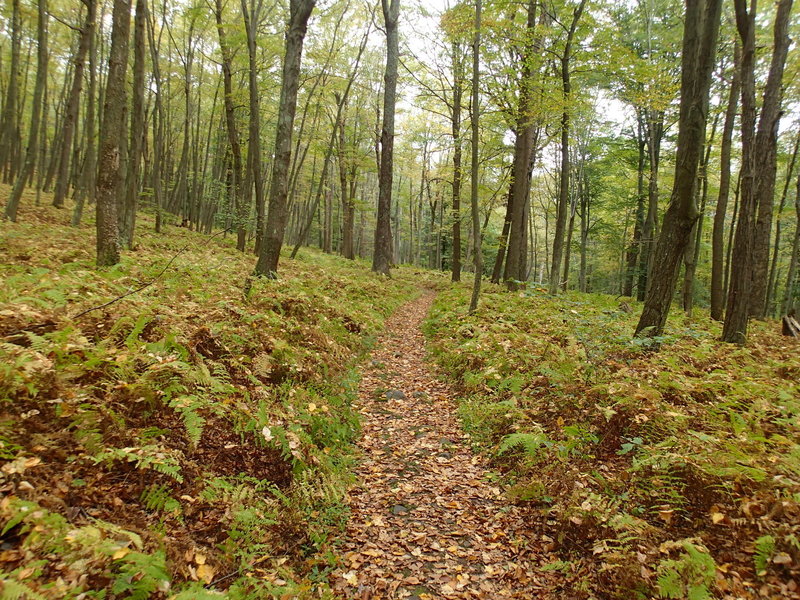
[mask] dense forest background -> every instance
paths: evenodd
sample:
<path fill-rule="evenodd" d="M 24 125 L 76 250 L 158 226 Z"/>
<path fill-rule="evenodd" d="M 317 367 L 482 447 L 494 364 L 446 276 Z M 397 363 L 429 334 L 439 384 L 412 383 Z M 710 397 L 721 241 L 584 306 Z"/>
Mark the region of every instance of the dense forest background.
<path fill-rule="evenodd" d="M 470 3 L 372 5 L 354 0 L 331 2 L 169 2 L 31 2 L 10 0 L 3 5 L 0 39 L 0 168 L 4 182 L 16 185 L 5 214 L 14 220 L 23 186 L 54 193 L 54 201 L 76 225 L 95 201 L 108 231 L 109 199 L 113 195 L 121 247 L 133 247 L 137 207 L 156 212 L 156 229 L 169 222 L 208 232 L 224 227 L 237 235 L 240 250 L 272 253 L 272 262 L 259 260 L 260 271 L 277 271 L 276 246 L 312 244 L 347 257 L 372 257 L 377 223 L 390 235 L 391 264 L 406 263 L 450 271 L 454 280 L 475 264 L 469 199 L 472 180 L 476 180 L 483 273 L 496 281 L 533 281 L 554 291 L 569 288 L 645 298 L 656 244 L 675 182 L 676 151 L 681 123 L 681 64 L 686 16 L 698 8 L 667 0 L 631 2 L 487 2 L 482 8 L 477 116 L 472 109 L 475 7 Z M 787 313 L 797 296 L 798 215 L 798 53 L 790 39 L 799 22 L 789 0 L 774 4 L 726 3 L 710 41 L 711 72 L 696 173 L 688 193 L 695 217 L 680 251 L 680 299 L 687 314 L 698 304 L 721 319 L 732 272 L 748 271 L 748 313 L 760 317 Z M 388 105 L 384 74 L 388 22 L 399 25 L 397 96 Z M 470 126 L 478 118 L 477 164 L 472 171 Z M 737 222 L 753 235 L 748 251 L 736 238 Z M 390 112 L 395 136 L 383 138 Z M 382 175 L 382 152 L 392 164 Z"/>

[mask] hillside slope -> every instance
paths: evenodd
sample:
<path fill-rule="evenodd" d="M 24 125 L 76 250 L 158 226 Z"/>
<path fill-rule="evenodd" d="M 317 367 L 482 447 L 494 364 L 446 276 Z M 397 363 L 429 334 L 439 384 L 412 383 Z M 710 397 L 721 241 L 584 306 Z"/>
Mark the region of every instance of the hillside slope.
<path fill-rule="evenodd" d="M 514 295 L 495 287 L 486 290 L 479 311 L 470 317 L 463 314 L 468 292 L 459 288 L 440 294 L 426 325 L 434 355 L 444 375 L 462 388 L 461 415 L 475 445 L 490 454 L 496 467 L 504 473 L 510 496 L 528 507 L 532 527 L 538 529 L 562 558 L 541 568 L 565 574 L 565 598 L 798 598 L 800 575 L 800 357 L 796 340 L 781 336 L 776 322 L 754 323 L 747 348 L 719 342 L 720 325 L 701 315 L 692 320 L 673 314 L 666 335 L 656 340 L 631 340 L 637 310 L 608 296 L 571 293 L 553 299 L 541 288 Z"/>
<path fill-rule="evenodd" d="M 48 208 L 25 211 L 18 224 L 3 223 L 0 244 L 0 470 L 2 540 L 0 584 L 4 594 L 27 593 L 28 597 L 183 598 L 213 597 L 203 589 L 227 590 L 228 597 L 305 597 L 330 566 L 324 559 L 328 541 L 347 519 L 343 496 L 350 478 L 351 442 L 358 431 L 358 419 L 349 406 L 357 378 L 353 366 L 394 308 L 419 292 L 411 276 L 401 274 L 390 280 L 374 278 L 366 265 L 307 251 L 299 261 L 284 261 L 279 281 L 254 280 L 246 296 L 243 290 L 255 257 L 238 253 L 222 235 L 214 239 L 171 226 L 162 236 L 150 233 L 152 220 L 142 217 L 134 251 L 126 252 L 122 263 L 106 271 L 93 268 L 93 226 L 66 227 L 67 213 Z M 152 285 L 109 306 L 79 315 L 156 279 Z"/>

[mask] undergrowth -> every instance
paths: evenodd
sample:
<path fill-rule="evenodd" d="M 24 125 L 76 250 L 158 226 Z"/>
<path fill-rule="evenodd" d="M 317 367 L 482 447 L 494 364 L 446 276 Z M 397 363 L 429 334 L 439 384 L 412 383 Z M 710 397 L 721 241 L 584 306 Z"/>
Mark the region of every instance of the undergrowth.
<path fill-rule="evenodd" d="M 800 574 L 800 358 L 795 340 L 780 336 L 776 323 L 755 323 L 747 348 L 719 343 L 720 326 L 704 316 L 693 319 L 671 316 L 666 334 L 656 341 L 630 339 L 639 313 L 609 296 L 569 293 L 554 299 L 537 287 L 515 295 L 495 286 L 487 289 L 474 316 L 465 315 L 468 290 L 458 287 L 440 295 L 426 324 L 433 355 L 443 375 L 462 388 L 461 418 L 477 449 L 488 452 L 507 483 L 509 497 L 527 505 L 553 547 L 574 573 L 570 598 L 731 598 L 784 597 L 796 592 Z"/>
<path fill-rule="evenodd" d="M 175 227 L 155 236 L 150 217 L 141 216 L 135 246 L 116 267 L 98 271 L 93 264 L 93 224 L 69 228 L 69 214 L 46 208 L 24 210 L 18 224 L 2 224 L 0 279 L 0 525 L 0 598 L 201 598 L 326 597 L 324 574 L 334 566 L 330 544 L 347 519 L 345 492 L 350 481 L 352 444 L 360 426 L 350 404 L 358 384 L 355 366 L 392 310 L 418 292 L 415 283 L 401 269 L 392 280 L 374 277 L 366 264 L 304 250 L 299 260 L 283 259 L 279 280 L 254 280 L 247 294 L 243 291 L 255 257 L 237 252 L 222 236 L 207 245 L 205 236 Z M 187 243 L 190 247 L 154 285 L 111 306 L 74 318 L 81 311 L 110 300 L 152 279 Z"/>

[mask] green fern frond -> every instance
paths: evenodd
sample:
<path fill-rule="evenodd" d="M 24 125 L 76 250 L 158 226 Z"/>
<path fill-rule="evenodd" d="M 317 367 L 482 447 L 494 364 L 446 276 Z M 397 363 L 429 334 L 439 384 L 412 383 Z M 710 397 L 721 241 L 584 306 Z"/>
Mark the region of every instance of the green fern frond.
<path fill-rule="evenodd" d="M 766 570 L 774 552 L 775 548 L 775 538 L 770 535 L 765 535 L 758 538 L 755 543 L 755 548 L 754 563 L 758 574 Z"/>
<path fill-rule="evenodd" d="M 119 573 L 112 586 L 112 593 L 117 594 L 127 594 L 128 600 L 148 600 L 155 591 L 165 591 L 169 588 L 170 576 L 167 570 L 164 552 L 158 551 L 152 554 L 146 554 L 138 552 L 130 552 L 118 561 Z"/>
<path fill-rule="evenodd" d="M 170 402 L 170 406 L 181 415 L 189 440 L 193 447 L 197 446 L 202 436 L 204 426 L 206 421 L 197 411 L 202 408 L 204 403 L 197 396 L 190 395 L 176 398 Z"/>
<path fill-rule="evenodd" d="M 502 454 L 518 447 L 522 447 L 526 453 L 531 456 L 536 456 L 540 448 L 549 441 L 545 434 L 539 432 L 534 433 L 516 433 L 505 436 L 498 447 L 498 454 Z"/>
<path fill-rule="evenodd" d="M 5 577 L 0 576 L 0 600 L 46 600 L 45 596 L 41 595 L 22 583 Z"/>
<path fill-rule="evenodd" d="M 162 485 L 152 485 L 144 490 L 140 497 L 141 501 L 150 512 L 162 512 L 172 514 L 180 510 L 180 503 L 171 496 L 169 488 Z"/>

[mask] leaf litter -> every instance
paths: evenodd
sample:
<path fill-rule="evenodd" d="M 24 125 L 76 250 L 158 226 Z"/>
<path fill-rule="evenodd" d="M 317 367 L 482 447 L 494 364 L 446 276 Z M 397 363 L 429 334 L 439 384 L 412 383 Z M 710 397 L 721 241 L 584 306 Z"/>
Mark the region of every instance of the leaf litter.
<path fill-rule="evenodd" d="M 521 509 L 509 503 L 500 488 L 492 483 L 485 459 L 472 453 L 458 419 L 453 391 L 433 375 L 426 362 L 425 342 L 420 326 L 433 302 L 434 294 L 430 291 L 402 307 L 389 319 L 383 339 L 364 369 L 357 405 L 362 417 L 363 436 L 358 444 L 364 456 L 357 469 L 360 484 L 349 493 L 351 514 L 334 587 L 347 598 L 473 598 L 478 599 L 543 597 L 553 586 L 551 573 L 538 572 L 537 566 L 546 558 L 539 539 Z"/>

